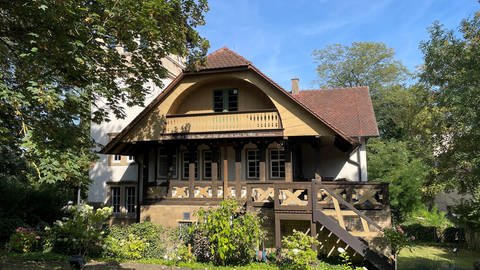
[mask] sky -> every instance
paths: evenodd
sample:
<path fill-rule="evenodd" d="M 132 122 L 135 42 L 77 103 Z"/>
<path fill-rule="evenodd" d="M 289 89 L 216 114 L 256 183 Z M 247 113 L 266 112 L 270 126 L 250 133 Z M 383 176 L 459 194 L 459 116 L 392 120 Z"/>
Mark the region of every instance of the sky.
<path fill-rule="evenodd" d="M 413 72 L 423 62 L 422 54 L 418 44 L 429 39 L 428 29 L 434 21 L 438 21 L 448 29 L 456 30 L 464 18 L 472 17 L 475 11 L 480 9 L 480 5 L 477 0 L 328 0 L 209 0 L 209 10 L 206 15 L 206 25 L 198 28 L 201 35 L 210 41 L 209 53 L 226 46 L 249 60 L 264 73 L 288 91 L 291 87 L 291 78 L 300 78 L 300 89 L 319 88 L 315 81 L 316 77 L 315 64 L 312 55 L 313 50 L 321 49 L 330 44 L 349 45 L 353 42 L 382 42 L 395 51 L 395 57 Z"/>

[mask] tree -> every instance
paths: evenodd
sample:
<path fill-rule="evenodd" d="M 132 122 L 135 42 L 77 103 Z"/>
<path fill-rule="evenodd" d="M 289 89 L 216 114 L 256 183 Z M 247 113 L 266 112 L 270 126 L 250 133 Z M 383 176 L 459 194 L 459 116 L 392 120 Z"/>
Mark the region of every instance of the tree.
<path fill-rule="evenodd" d="M 390 183 L 389 187 L 390 197 L 390 203 L 395 216 L 399 221 L 403 220 L 408 213 L 410 213 L 422 204 L 422 186 L 428 174 L 427 166 L 423 162 L 423 160 L 415 157 L 407 147 L 406 143 L 401 141 L 391 140 L 372 139 L 368 146 L 369 179 Z"/>
<path fill-rule="evenodd" d="M 463 20 L 458 30 L 459 36 L 453 31 L 444 29 L 437 21 L 430 29 L 430 40 L 421 43 L 425 63 L 421 76 L 422 81 L 435 90 L 435 105 L 442 114 L 437 120 L 434 137 L 435 141 L 437 161 L 436 167 L 437 173 L 429 185 L 430 189 L 449 191 L 455 189 L 461 192 L 471 195 L 470 199 L 464 200 L 454 208 L 457 223 L 465 229 L 467 242 L 471 247 L 479 248 L 472 237 L 480 228 L 479 223 L 480 187 L 480 132 L 480 115 L 477 110 L 480 98 L 480 11 L 477 11 L 473 17 Z"/>
<path fill-rule="evenodd" d="M 330 45 L 323 49 L 319 50 L 314 50 L 313 55 L 315 62 L 318 63 L 317 70 L 319 77 L 319 82 L 322 87 L 342 87 L 369 86 L 373 99 L 377 98 L 378 93 L 381 89 L 390 87 L 402 83 L 407 79 L 408 71 L 399 61 L 394 59 L 394 51 L 383 43 L 373 42 L 355 42 L 350 46 L 346 46 L 339 44 Z"/>
<path fill-rule="evenodd" d="M 442 113 L 435 123 L 436 128 L 434 134 L 438 173 L 432 184 L 439 186 L 447 191 L 456 188 L 461 192 L 476 193 L 480 192 L 480 132 L 480 115 L 478 111 L 480 100 L 480 13 L 478 10 L 473 18 L 463 20 L 459 28 L 459 37 L 453 31 L 444 29 L 437 21 L 430 29 L 430 40 L 421 43 L 425 63 L 421 75 L 421 80 L 435 91 L 435 105 L 438 111 Z"/>
<path fill-rule="evenodd" d="M 87 181 L 86 172 L 91 161 L 89 130 L 90 119 L 97 122 L 109 119 L 109 112 L 120 118 L 126 116 L 121 105 L 141 105 L 148 90 L 144 85 L 147 81 L 162 87 L 162 79 L 167 75 L 160 59 L 171 54 L 187 56 L 190 68 L 201 62 L 209 43 L 198 35 L 194 28 L 204 23 L 203 14 L 207 9 L 206 0 L 189 0 L 165 1 L 159 0 L 137 1 L 132 0 L 66 1 L 42 1 L 0 2 L 0 110 L 2 118 L 0 129 L 3 144 L 8 145 L 11 151 L 20 151 L 20 155 L 33 170 L 35 179 L 48 182 L 69 181 Z"/>
<path fill-rule="evenodd" d="M 162 87 L 162 79 L 168 75 L 160 60 L 164 57 L 173 54 L 187 58 L 189 68 L 193 68 L 202 62 L 209 43 L 199 35 L 195 28 L 204 23 L 203 13 L 208 9 L 206 0 L 148 0 L 144 1 L 128 0 L 61 1 L 43 0 L 39 1 L 0 1 L 0 159 L 2 168 L 0 175 L 2 183 L 20 181 L 24 184 L 32 186 L 50 182 L 61 188 L 88 187 L 88 168 L 95 157 L 91 151 L 92 145 L 89 126 L 91 120 L 98 122 L 107 120 L 113 115 L 120 118 L 126 116 L 121 104 L 141 105 L 148 90 L 145 86 L 148 81 Z"/>

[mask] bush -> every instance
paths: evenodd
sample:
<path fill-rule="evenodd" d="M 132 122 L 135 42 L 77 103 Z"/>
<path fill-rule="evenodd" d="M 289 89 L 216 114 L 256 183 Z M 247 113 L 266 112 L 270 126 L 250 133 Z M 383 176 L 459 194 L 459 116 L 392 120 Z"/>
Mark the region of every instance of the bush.
<path fill-rule="evenodd" d="M 198 222 L 191 227 L 190 233 L 193 246 L 193 252 L 198 261 L 212 261 L 216 264 L 226 265 L 227 264 L 243 264 L 248 263 L 254 260 L 259 245 L 265 234 L 261 227 L 261 220 L 256 214 L 248 212 L 241 208 L 235 200 L 226 200 L 221 202 L 218 208 L 206 210 L 201 208 L 196 214 Z"/>
<path fill-rule="evenodd" d="M 41 238 L 38 233 L 34 230 L 30 228 L 18 227 L 15 232 L 15 233 L 11 235 L 10 239 L 7 245 L 8 250 L 13 252 L 22 253 L 27 253 L 41 250 Z"/>
<path fill-rule="evenodd" d="M 167 252 L 167 246 L 174 245 L 168 238 L 175 236 L 171 232 L 158 225 L 156 225 L 150 222 L 143 222 L 141 223 L 137 223 L 127 226 L 123 226 L 115 225 L 110 227 L 104 251 L 104 256 L 111 256 L 124 259 L 157 258 L 163 258 Z"/>
<path fill-rule="evenodd" d="M 294 229 L 292 235 L 287 236 L 282 239 L 282 245 L 286 250 L 282 257 L 282 268 L 291 269 L 297 269 L 299 270 L 310 269 L 317 264 L 317 254 L 312 248 L 312 246 L 319 246 L 319 241 L 315 238 L 308 235 L 308 234 Z"/>
<path fill-rule="evenodd" d="M 397 228 L 390 228 L 384 229 L 383 233 L 385 238 L 389 245 L 391 249 L 392 254 L 396 257 L 400 252 L 403 249 L 411 246 L 412 238 L 407 235 L 400 226 L 395 227 Z"/>
<path fill-rule="evenodd" d="M 97 255 L 101 253 L 104 240 L 104 233 L 103 229 L 106 221 L 112 213 L 112 209 L 107 207 L 95 210 L 90 205 L 77 205 L 75 206 L 67 206 L 64 209 L 68 216 L 56 221 L 51 229 L 50 228 L 46 228 L 50 238 L 52 247 L 54 251 L 62 254 L 71 255 L 77 254 L 86 255 L 87 253 L 90 255 Z"/>

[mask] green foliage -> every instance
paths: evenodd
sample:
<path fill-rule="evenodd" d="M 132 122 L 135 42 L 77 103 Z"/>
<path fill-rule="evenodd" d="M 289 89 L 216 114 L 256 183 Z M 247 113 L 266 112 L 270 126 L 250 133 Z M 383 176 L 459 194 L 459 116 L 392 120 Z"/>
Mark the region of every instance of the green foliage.
<path fill-rule="evenodd" d="M 407 70 L 399 61 L 394 59 L 394 51 L 383 43 L 373 42 L 353 42 L 350 47 L 338 44 L 330 45 L 320 50 L 314 50 L 313 55 L 315 61 L 318 65 L 317 70 L 320 85 L 330 87 L 369 86 L 375 99 L 378 91 L 383 88 L 399 84 L 405 80 L 408 74 Z"/>
<path fill-rule="evenodd" d="M 136 223 L 126 226 L 115 225 L 110 227 L 108 235 L 106 239 L 103 255 L 105 257 L 113 257 L 123 259 L 158 258 L 163 258 L 173 260 L 179 257 L 178 252 L 183 252 L 182 256 L 189 256 L 183 250 L 179 250 L 184 246 L 184 242 L 179 239 L 178 234 L 176 230 L 168 230 L 159 225 L 156 225 L 150 222 L 144 222 L 140 223 Z"/>
<path fill-rule="evenodd" d="M 145 89 L 148 81 L 162 88 L 162 80 L 168 76 L 167 71 L 162 65 L 161 59 L 172 54 L 187 58 L 189 67 L 193 68 L 202 61 L 209 43 L 198 34 L 196 27 L 204 24 L 204 14 L 208 9 L 206 0 L 187 0 L 171 1 L 157 0 L 139 1 L 131 0 L 109 1 L 63 1 L 46 0 L 23 2 L 0 2 L 0 33 L 0 157 L 0 180 L 21 181 L 27 185 L 38 183 L 55 183 L 66 189 L 80 186 L 84 193 L 89 184 L 88 169 L 95 157 L 91 150 L 94 146 L 90 136 L 90 121 L 102 122 L 112 116 L 120 118 L 125 117 L 124 106 L 142 105 L 145 95 L 152 89 Z"/>
<path fill-rule="evenodd" d="M 453 225 L 453 224 L 446 216 L 447 213 L 439 210 L 435 206 L 430 210 L 425 207 L 421 207 L 417 209 L 412 213 L 410 218 L 410 222 L 414 222 L 426 227 L 435 227 L 435 238 L 443 241 L 443 232 L 449 227 Z"/>
<path fill-rule="evenodd" d="M 204 209 L 200 209 L 196 214 L 198 222 L 191 227 L 191 231 L 193 246 L 193 252 L 198 260 L 202 261 L 211 259 L 214 263 L 222 265 L 231 264 L 243 264 L 253 261 L 257 249 L 265 234 L 261 227 L 261 220 L 256 214 L 248 212 L 241 208 L 235 200 L 226 200 L 221 202 L 218 208 Z"/>
<path fill-rule="evenodd" d="M 112 256 L 116 258 L 123 259 L 138 259 L 143 258 L 143 255 L 149 244 L 143 239 L 133 234 L 130 234 L 125 237 L 120 238 L 116 238 L 110 235 L 106 238 L 105 243 L 105 248 L 104 253 L 108 256 Z"/>
<path fill-rule="evenodd" d="M 431 184 L 442 190 L 448 190 L 456 189 L 461 192 L 472 194 L 480 190 L 480 132 L 480 120 L 477 107 L 480 101 L 480 71 L 477 66 L 480 61 L 480 12 L 476 11 L 473 17 L 462 21 L 457 33 L 451 30 L 446 30 L 438 21 L 429 29 L 430 35 L 429 40 L 421 43 L 425 63 L 420 75 L 422 82 L 435 91 L 435 107 L 442 115 L 436 120 L 434 134 L 437 158 L 437 173 Z"/>
<path fill-rule="evenodd" d="M 104 231 L 103 229 L 107 219 L 109 218 L 112 212 L 112 209 L 107 207 L 94 210 L 92 206 L 81 204 L 83 205 L 67 206 L 65 209 L 67 216 L 55 222 L 52 228 L 48 228 L 46 229 L 52 242 L 52 247 L 54 251 L 62 254 L 66 254 L 70 255 L 75 254 L 81 254 L 98 255 L 103 247 L 104 237 Z"/>
<path fill-rule="evenodd" d="M 455 214 L 455 221 L 461 226 L 466 229 L 474 231 L 480 231 L 480 202 L 474 199 L 465 201 L 454 207 L 453 211 Z"/>
<path fill-rule="evenodd" d="M 409 213 L 420 206 L 422 202 L 422 184 L 424 183 L 428 173 L 427 167 L 421 159 L 415 157 L 408 149 L 406 143 L 394 140 L 371 139 L 368 146 L 369 157 L 368 155 L 369 172 L 369 178 L 372 180 L 381 181 L 389 183 L 390 203 L 397 218 L 402 219 Z"/>
<path fill-rule="evenodd" d="M 32 185 L 14 178 L 9 177 L 1 180 L 0 191 L 0 204 L 6 207 L 0 207 L 0 242 L 4 242 L 8 241 L 10 234 L 14 233 L 17 227 L 24 227 L 41 228 L 46 224 L 51 223 L 58 219 L 62 216 L 61 208 L 67 201 L 72 192 L 68 189 L 60 185 L 44 184 L 38 184 Z M 3 173 L 0 170 L 0 175 Z"/>
<path fill-rule="evenodd" d="M 34 230 L 30 228 L 18 227 L 15 232 L 15 233 L 11 235 L 9 242 L 7 244 L 7 249 L 10 251 L 20 253 L 27 253 L 36 251 L 40 250 L 41 244 L 41 238 L 38 233 Z"/>
<path fill-rule="evenodd" d="M 412 239 L 406 234 L 400 226 L 395 227 L 397 228 L 387 228 L 383 230 L 384 236 L 388 243 L 391 249 L 393 255 L 397 256 L 401 251 L 403 249 L 411 246 Z"/>
<path fill-rule="evenodd" d="M 300 270 L 305 269 L 313 269 L 317 262 L 317 255 L 316 251 L 312 249 L 313 246 L 317 246 L 321 243 L 314 237 L 312 237 L 307 233 L 302 232 L 294 229 L 292 235 L 285 236 L 282 240 L 282 247 L 286 249 L 286 251 L 282 257 L 282 263 L 285 269 L 296 269 Z"/>
<path fill-rule="evenodd" d="M 341 260 L 343 268 L 343 270 L 355 270 L 355 268 L 349 255 L 343 248 L 338 248 L 339 256 Z"/>

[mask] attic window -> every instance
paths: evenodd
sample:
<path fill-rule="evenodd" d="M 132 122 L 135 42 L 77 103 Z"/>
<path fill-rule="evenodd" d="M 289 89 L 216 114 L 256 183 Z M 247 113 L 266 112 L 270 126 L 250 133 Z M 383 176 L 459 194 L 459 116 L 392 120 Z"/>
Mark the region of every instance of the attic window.
<path fill-rule="evenodd" d="M 227 112 L 238 111 L 238 89 L 222 89 L 220 90 L 214 90 L 213 101 L 214 112 Z"/>

